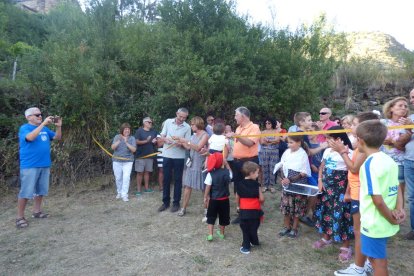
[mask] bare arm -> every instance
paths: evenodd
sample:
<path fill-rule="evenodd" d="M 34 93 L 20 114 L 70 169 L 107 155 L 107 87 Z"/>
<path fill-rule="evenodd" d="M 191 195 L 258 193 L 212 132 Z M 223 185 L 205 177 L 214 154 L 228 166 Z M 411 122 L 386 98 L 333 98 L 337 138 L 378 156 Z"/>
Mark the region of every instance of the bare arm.
<path fill-rule="evenodd" d="M 328 146 L 327 142 L 323 142 L 325 143 L 321 143 L 319 147 L 317 148 L 308 149 L 309 153 L 310 157 L 311 156 L 315 155 L 327 148 Z"/>
<path fill-rule="evenodd" d="M 260 203 L 264 203 L 265 199 L 261 189 L 259 187 L 259 201 Z"/>
<path fill-rule="evenodd" d="M 32 131 L 26 135 L 25 139 L 30 142 L 35 140 L 43 128 L 43 127 L 48 125 L 50 124 L 52 120 L 52 116 L 49 116 L 37 127 Z M 56 134 L 57 136 L 57 133 Z"/>
<path fill-rule="evenodd" d="M 325 167 L 325 163 L 324 159 L 321 163 L 320 168 L 319 166 L 318 181 L 318 186 L 320 193 L 323 189 L 323 181 L 322 183 L 323 175 L 323 171 Z"/>
<path fill-rule="evenodd" d="M 385 218 L 392 224 L 398 224 L 398 222 L 393 216 L 392 212 L 387 206 L 384 201 L 382 196 L 380 195 L 371 195 L 373 202 L 376 207 Z"/>

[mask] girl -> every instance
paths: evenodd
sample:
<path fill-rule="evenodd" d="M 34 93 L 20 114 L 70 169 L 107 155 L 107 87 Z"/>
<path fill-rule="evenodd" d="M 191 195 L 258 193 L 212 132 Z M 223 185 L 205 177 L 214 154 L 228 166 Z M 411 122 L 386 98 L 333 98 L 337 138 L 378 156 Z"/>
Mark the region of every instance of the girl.
<path fill-rule="evenodd" d="M 281 162 L 276 165 L 276 168 L 281 166 L 283 174 L 281 182 L 283 186 L 289 185 L 291 183 L 296 183 L 307 184 L 307 177 L 311 176 L 308 156 L 304 148 L 308 148 L 303 141 L 303 136 L 290 136 L 287 138 L 288 148 L 281 157 Z M 307 196 L 283 192 L 281 199 L 280 209 L 284 217 L 284 228 L 279 232 L 279 236 L 284 236 L 286 235 L 291 238 L 296 238 L 298 234 L 298 229 L 299 217 L 303 217 L 306 213 L 307 205 Z M 291 220 L 293 220 L 293 225 L 291 225 Z"/>
<path fill-rule="evenodd" d="M 350 241 L 354 236 L 352 225 L 352 218 L 350 214 L 350 203 L 344 200 L 348 182 L 347 179 L 347 167 L 341 155 L 346 153 L 351 159 L 352 151 L 352 145 L 346 133 L 334 133 L 326 136 L 328 141 L 341 142 L 349 148 L 340 153 L 336 152 L 330 148 L 325 149 L 319 171 L 318 185 L 319 189 L 322 193 L 315 212 L 317 220 L 316 225 L 323 237 L 312 245 L 316 249 L 321 249 L 332 244 L 332 237 L 335 242 L 343 242 L 342 246 L 340 250 L 339 258 L 341 262 L 346 262 L 350 260 L 352 256 L 352 252 L 350 246 Z M 342 130 L 343 128 L 339 126 L 333 126 L 328 130 Z"/>

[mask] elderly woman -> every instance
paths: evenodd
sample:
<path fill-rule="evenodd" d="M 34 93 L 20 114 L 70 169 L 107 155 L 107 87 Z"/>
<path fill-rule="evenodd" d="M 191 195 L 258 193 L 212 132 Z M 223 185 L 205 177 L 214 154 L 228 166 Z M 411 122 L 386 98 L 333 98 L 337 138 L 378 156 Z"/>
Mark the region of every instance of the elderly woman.
<path fill-rule="evenodd" d="M 399 172 L 398 179 L 404 196 L 405 187 L 403 162 L 404 160 L 404 149 L 405 145 L 409 140 L 411 136 L 411 132 L 401 129 L 389 129 L 386 138 L 381 149 L 385 153 L 389 155 L 399 166 Z M 408 104 L 408 100 L 404 97 L 398 97 L 385 103 L 383 107 L 383 111 L 385 119 L 381 120 L 387 127 L 392 126 L 397 126 L 402 125 L 405 120 L 409 114 Z"/>
<path fill-rule="evenodd" d="M 185 171 L 183 176 L 184 194 L 183 202 L 183 206 L 179 212 L 178 211 L 178 216 L 184 216 L 190 199 L 191 195 L 193 189 L 198 190 L 204 190 L 204 186 L 202 174 L 203 168 L 205 161 L 205 156 L 200 154 L 200 150 L 206 147 L 209 137 L 208 133 L 203 129 L 205 129 L 204 120 L 200 117 L 196 116 L 191 119 L 190 123 L 193 134 L 189 141 L 184 138 L 180 138 L 180 142 L 186 149 L 190 150 L 189 159 L 192 161 L 187 161 Z"/>
<path fill-rule="evenodd" d="M 120 128 L 120 133 L 115 136 L 113 140 L 111 147 L 114 151 L 113 158 L 112 156 L 113 164 L 113 168 L 116 184 L 117 190 L 117 194 L 116 199 L 122 198 L 124 202 L 128 202 L 128 194 L 130 182 L 130 176 L 133 164 L 134 158 L 134 153 L 136 150 L 136 142 L 134 137 L 130 135 L 131 133 L 131 126 L 127 123 L 123 123 Z"/>
<path fill-rule="evenodd" d="M 275 176 L 273 173 L 274 166 L 279 162 L 279 149 L 280 137 L 272 136 L 261 137 L 260 142 L 261 148 L 259 154 L 259 158 L 261 165 L 263 176 L 263 192 L 270 190 L 272 194 L 276 191 L 274 187 L 275 181 Z M 279 132 L 276 128 L 276 121 L 268 117 L 264 122 L 265 126 L 265 130 L 262 131 L 262 134 L 275 134 Z"/>

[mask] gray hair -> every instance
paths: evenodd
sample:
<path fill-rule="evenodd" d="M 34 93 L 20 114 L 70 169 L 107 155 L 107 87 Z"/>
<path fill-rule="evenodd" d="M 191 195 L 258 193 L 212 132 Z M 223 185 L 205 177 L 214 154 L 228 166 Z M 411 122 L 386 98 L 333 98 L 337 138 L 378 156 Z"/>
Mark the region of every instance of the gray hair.
<path fill-rule="evenodd" d="M 189 114 L 189 112 L 187 108 L 182 107 L 178 109 L 177 112 L 177 113 L 181 112 L 184 113 Z"/>
<path fill-rule="evenodd" d="M 250 118 L 250 113 L 249 109 L 248 109 L 245 107 L 241 106 L 241 107 L 236 108 L 235 112 L 238 112 L 243 115 L 249 118 Z"/>
<path fill-rule="evenodd" d="M 27 108 L 29 109 L 25 110 L 25 117 L 32 115 L 33 115 L 33 114 L 36 110 L 40 110 L 39 108 L 35 107 L 30 107 L 32 108 Z"/>
<path fill-rule="evenodd" d="M 152 119 L 149 117 L 145 117 L 143 120 L 143 122 L 147 122 L 145 121 L 150 120 Z"/>

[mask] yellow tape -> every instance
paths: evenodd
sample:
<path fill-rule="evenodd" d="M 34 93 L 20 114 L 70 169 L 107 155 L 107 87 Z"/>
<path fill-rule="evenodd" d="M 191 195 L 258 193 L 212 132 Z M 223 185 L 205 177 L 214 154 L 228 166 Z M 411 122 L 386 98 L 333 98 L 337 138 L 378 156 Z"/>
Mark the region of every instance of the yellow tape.
<path fill-rule="evenodd" d="M 312 131 L 299 132 L 279 133 L 270 133 L 251 135 L 236 135 L 232 137 L 234 138 L 259 138 L 263 137 L 280 136 L 292 136 L 313 135 L 325 134 L 340 133 L 344 133 L 351 132 L 351 129 L 341 129 L 337 130 L 332 130 Z M 392 126 L 386 127 L 389 129 L 387 130 L 398 129 L 414 129 L 414 125 L 403 125 L 399 126 Z"/>
<path fill-rule="evenodd" d="M 121 157 L 116 156 L 112 154 L 107 150 L 97 141 L 93 135 L 92 134 L 92 138 L 95 143 L 103 150 L 106 154 L 115 159 L 127 161 L 134 161 L 132 160 L 127 158 Z"/>

